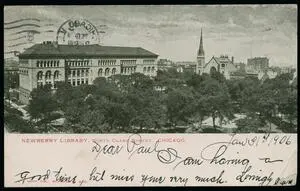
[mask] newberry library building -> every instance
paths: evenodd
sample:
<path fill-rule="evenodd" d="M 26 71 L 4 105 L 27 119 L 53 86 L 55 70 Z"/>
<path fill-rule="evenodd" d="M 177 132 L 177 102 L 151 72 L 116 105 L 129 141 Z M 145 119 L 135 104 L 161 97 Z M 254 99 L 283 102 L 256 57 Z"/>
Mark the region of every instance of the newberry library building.
<path fill-rule="evenodd" d="M 155 76 L 157 69 L 157 61 L 158 55 L 140 47 L 129 47 L 107 46 L 102 46 L 97 44 L 91 45 L 65 45 L 59 44 L 55 41 L 47 41 L 40 44 L 36 44 L 27 49 L 19 55 L 20 93 L 19 97 L 21 102 L 25 104 L 29 104 L 30 92 L 36 87 L 50 83 L 55 90 L 57 81 L 66 81 L 73 86 L 77 86 L 81 84 L 92 84 L 97 77 L 108 77 L 117 74 L 129 75 L 136 72 L 142 73 L 149 76 Z"/>

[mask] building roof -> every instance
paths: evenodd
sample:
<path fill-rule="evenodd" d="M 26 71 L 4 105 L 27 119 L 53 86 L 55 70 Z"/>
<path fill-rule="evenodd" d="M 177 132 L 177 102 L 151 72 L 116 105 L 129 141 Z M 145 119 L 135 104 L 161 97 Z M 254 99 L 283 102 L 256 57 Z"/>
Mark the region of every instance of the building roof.
<path fill-rule="evenodd" d="M 112 46 L 90 45 L 84 45 L 80 46 L 74 45 L 56 45 L 52 43 L 50 44 L 36 44 L 29 48 L 19 55 L 19 58 L 47 58 L 51 57 L 59 58 L 90 57 L 126 57 L 130 56 L 131 57 L 157 57 L 158 55 L 140 47 L 124 47 Z"/>
<path fill-rule="evenodd" d="M 205 64 L 205 67 L 209 64 L 212 59 L 214 59 L 217 63 L 219 65 L 224 63 L 225 64 L 231 64 L 235 67 L 236 67 L 228 57 L 226 56 L 215 57 L 213 56 L 210 61 Z"/>

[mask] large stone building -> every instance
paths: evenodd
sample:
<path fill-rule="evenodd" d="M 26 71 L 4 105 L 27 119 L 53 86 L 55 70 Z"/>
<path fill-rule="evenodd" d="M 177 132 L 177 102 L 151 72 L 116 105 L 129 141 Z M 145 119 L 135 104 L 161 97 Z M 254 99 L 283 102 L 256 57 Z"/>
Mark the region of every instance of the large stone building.
<path fill-rule="evenodd" d="M 157 59 L 158 55 L 139 47 L 121 47 L 111 46 L 89 45 L 80 46 L 72 45 L 58 45 L 57 42 L 45 42 L 41 44 L 36 44 L 29 48 L 19 55 L 20 87 L 20 101 L 26 104 L 28 104 L 30 97 L 30 92 L 39 86 L 47 84 L 52 84 L 55 89 L 57 81 L 66 81 L 73 86 L 77 86 L 81 84 L 92 84 L 97 77 L 108 77 L 112 75 L 119 74 L 128 75 L 137 72 L 152 76 L 156 76 L 157 66 Z"/>

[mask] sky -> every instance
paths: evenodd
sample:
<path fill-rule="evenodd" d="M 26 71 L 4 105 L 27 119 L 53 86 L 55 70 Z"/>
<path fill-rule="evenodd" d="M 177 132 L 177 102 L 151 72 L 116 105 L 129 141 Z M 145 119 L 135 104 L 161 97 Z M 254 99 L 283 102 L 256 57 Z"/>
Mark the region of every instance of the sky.
<path fill-rule="evenodd" d="M 126 5 L 81 6 L 4 6 L 4 48 L 5 52 L 17 50 L 21 51 L 33 44 L 48 40 L 55 40 L 57 30 L 64 21 L 74 18 L 85 19 L 89 21 L 104 33 L 100 33 L 100 45 L 142 47 L 159 55 L 159 58 L 164 58 L 176 61 L 196 61 L 197 52 L 199 45 L 201 27 L 203 31 L 203 39 L 206 63 L 210 60 L 212 56 L 228 55 L 229 57 L 234 56 L 235 62 L 242 62 L 246 63 L 248 58 L 255 57 L 268 57 L 272 66 L 297 66 L 297 5 L 213 5 Z M 33 26 L 14 27 L 29 21 L 17 21 L 26 18 L 39 19 L 30 21 L 33 25 L 39 25 L 40 34 L 35 34 L 34 41 L 24 43 L 20 31 L 28 29 Z M 7 53 L 4 57 L 10 57 L 12 53 Z"/>

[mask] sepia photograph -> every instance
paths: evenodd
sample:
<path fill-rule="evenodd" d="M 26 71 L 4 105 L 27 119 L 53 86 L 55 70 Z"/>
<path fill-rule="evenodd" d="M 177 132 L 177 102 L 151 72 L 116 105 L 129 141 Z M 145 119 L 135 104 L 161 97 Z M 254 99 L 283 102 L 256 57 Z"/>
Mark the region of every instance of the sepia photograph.
<path fill-rule="evenodd" d="M 4 6 L 4 128 L 6 133 L 93 133 L 97 134 L 116 133 L 297 133 L 297 5 L 289 5 L 165 5 L 55 6 Z"/>

